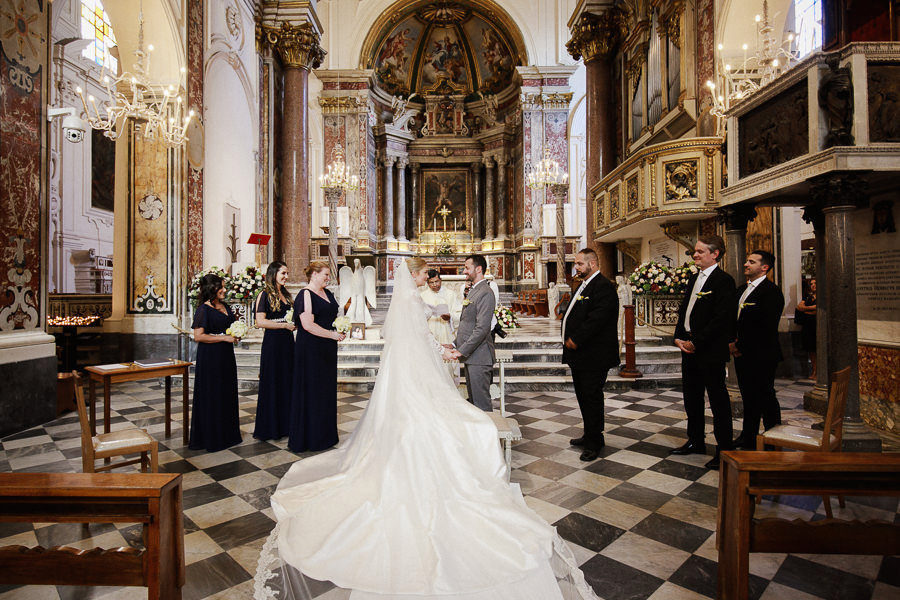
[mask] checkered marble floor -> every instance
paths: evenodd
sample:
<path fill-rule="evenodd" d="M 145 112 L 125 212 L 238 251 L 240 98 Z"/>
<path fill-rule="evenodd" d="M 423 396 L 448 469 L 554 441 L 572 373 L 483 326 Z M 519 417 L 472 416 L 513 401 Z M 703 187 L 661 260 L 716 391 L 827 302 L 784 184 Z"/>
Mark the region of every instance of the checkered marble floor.
<path fill-rule="evenodd" d="M 668 449 L 684 442 L 685 419 L 679 390 L 631 391 L 607 396 L 607 445 L 596 462 L 583 464 L 568 439 L 582 434 L 575 395 L 565 392 L 522 392 L 508 395 L 508 407 L 520 424 L 525 439 L 514 447 L 512 480 L 521 485 L 528 505 L 553 524 L 571 545 L 591 586 L 605 600 L 701 600 L 714 598 L 716 570 L 715 528 L 718 474 L 702 468 L 708 456 L 668 457 Z M 136 382 L 113 386 L 113 428 L 136 425 L 145 428 L 160 440 L 161 471 L 183 473 L 186 561 L 185 600 L 250 598 L 258 553 L 274 522 L 268 498 L 293 461 L 304 458 L 286 450 L 286 440 L 267 444 L 251 438 L 257 396 L 243 392 L 240 406 L 244 443 L 237 447 L 212 454 L 187 450 L 181 443 L 181 422 L 173 423 L 172 438 L 164 438 L 162 382 Z M 900 557 L 813 555 L 753 554 L 750 560 L 750 598 L 768 600 L 883 600 L 900 598 Z M 0 471 L 78 472 L 80 468 L 79 426 L 73 414 L 0 440 Z M 140 526 L 0 523 L 0 545 L 102 547 L 140 545 Z M 119 599 L 147 598 L 144 588 L 0 587 L 0 599 Z M 756 514 L 812 520 L 825 517 L 820 497 L 780 497 L 764 499 Z M 833 507 L 837 518 L 882 519 L 900 523 L 897 498 L 847 498 L 846 508 Z M 809 383 L 778 381 L 778 393 L 787 423 L 810 423 L 817 419 L 800 408 Z M 368 397 L 339 394 L 339 427 L 344 435 L 356 426 Z M 319 596 L 323 600 L 336 600 L 334 589 Z M 708 413 L 708 441 L 711 437 L 711 417 Z"/>

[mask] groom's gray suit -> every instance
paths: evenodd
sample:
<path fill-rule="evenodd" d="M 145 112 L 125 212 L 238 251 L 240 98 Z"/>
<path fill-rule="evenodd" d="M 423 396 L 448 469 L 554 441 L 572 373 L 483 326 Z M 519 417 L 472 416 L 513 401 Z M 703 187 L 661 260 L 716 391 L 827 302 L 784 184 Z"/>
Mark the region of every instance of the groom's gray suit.
<path fill-rule="evenodd" d="M 496 302 L 494 294 L 486 280 L 482 280 L 470 289 L 462 310 L 455 345 L 461 355 L 460 360 L 464 365 L 467 388 L 470 402 L 485 411 L 492 412 L 492 404 L 490 396 L 490 386 L 492 379 L 492 370 L 495 359 L 493 337 L 491 333 L 491 322 Z"/>

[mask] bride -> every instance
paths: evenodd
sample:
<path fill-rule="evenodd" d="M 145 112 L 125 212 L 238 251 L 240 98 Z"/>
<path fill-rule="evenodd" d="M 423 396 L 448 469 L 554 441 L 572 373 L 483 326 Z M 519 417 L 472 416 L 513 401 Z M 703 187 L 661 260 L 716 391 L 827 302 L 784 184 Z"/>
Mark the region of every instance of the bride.
<path fill-rule="evenodd" d="M 270 500 L 278 523 L 263 547 L 257 569 L 254 598 L 387 600 L 596 600 L 568 547 L 552 528 L 526 505 L 518 485 L 507 483 L 497 431 L 489 416 L 462 399 L 442 362 L 449 354 L 431 335 L 426 323 L 424 304 L 417 290 L 427 279 L 426 263 L 415 256 L 395 271 L 395 289 L 383 329 L 385 344 L 375 385 L 364 413 L 352 435 L 336 449 L 294 462 Z"/>

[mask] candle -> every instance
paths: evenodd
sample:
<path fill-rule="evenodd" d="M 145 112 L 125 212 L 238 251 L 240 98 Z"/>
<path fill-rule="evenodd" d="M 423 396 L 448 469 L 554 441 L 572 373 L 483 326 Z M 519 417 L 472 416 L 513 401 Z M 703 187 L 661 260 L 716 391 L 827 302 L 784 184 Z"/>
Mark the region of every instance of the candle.
<path fill-rule="evenodd" d="M 457 220 L 455 216 L 454 218 L 454 223 L 453 228 L 455 234 L 457 227 Z"/>
<path fill-rule="evenodd" d="M 433 230 L 437 231 L 436 226 L 436 218 L 437 217 L 433 218 Z"/>

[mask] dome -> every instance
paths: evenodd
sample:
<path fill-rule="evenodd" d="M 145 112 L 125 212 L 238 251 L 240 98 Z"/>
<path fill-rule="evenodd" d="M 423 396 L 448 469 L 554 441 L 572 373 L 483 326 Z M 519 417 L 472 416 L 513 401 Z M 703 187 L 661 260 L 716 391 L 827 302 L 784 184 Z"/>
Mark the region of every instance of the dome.
<path fill-rule="evenodd" d="M 482 3 L 414 2 L 400 8 L 380 28 L 376 26 L 375 51 L 368 53 L 367 67 L 374 70 L 375 85 L 390 94 L 401 96 L 451 89 L 458 93 L 468 95 L 478 92 L 493 94 L 501 92 L 513 83 L 516 65 L 522 64 L 521 42 L 517 43 L 510 33 L 511 21 L 499 17 L 499 8 Z"/>

